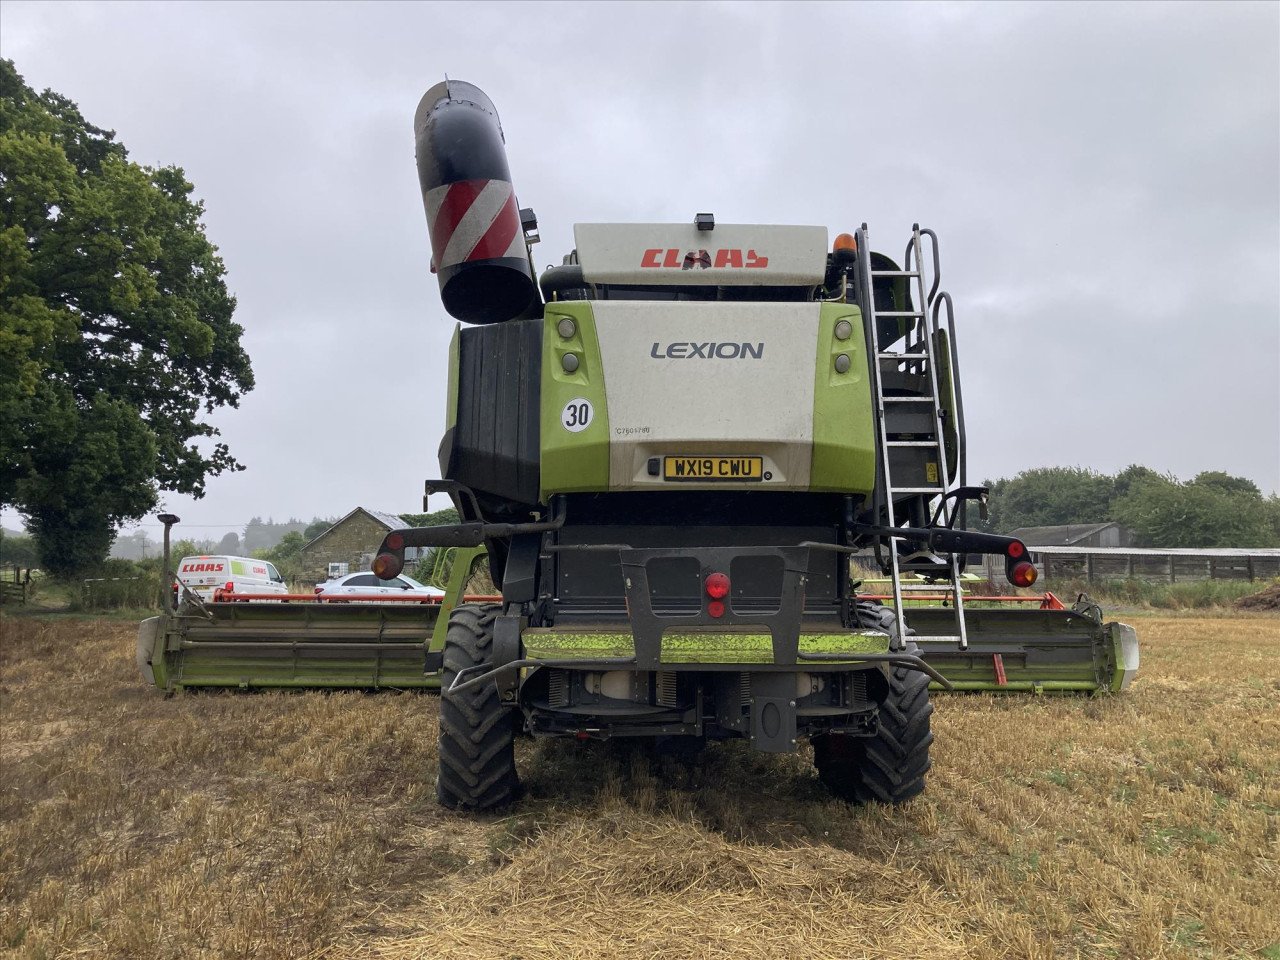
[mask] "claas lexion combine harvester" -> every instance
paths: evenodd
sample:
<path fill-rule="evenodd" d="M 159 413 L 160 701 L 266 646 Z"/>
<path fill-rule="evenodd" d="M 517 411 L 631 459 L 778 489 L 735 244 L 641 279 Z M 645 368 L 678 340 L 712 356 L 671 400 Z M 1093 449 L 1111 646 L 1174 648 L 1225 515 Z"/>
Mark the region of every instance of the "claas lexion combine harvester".
<path fill-rule="evenodd" d="M 449 807 L 485 809 L 506 804 L 520 792 L 512 743 L 517 736 L 748 739 L 755 749 L 786 753 L 808 738 L 820 780 L 849 801 L 902 801 L 920 792 L 929 763 L 931 689 L 1058 692 L 1120 691 L 1137 669 L 1137 637 L 1089 603 L 966 607 L 962 581 L 967 558 L 995 554 L 1015 586 L 1033 585 L 1036 571 L 1020 540 L 966 530 L 968 509 L 985 510 L 987 491 L 966 481 L 964 422 L 951 298 L 940 290 L 937 236 L 915 226 L 899 263 L 872 249 L 866 225 L 829 243 L 825 227 L 720 224 L 707 213 L 686 224 L 578 224 L 573 252 L 535 279 L 536 218 L 516 203 L 497 111 L 477 86 L 449 80 L 428 90 L 415 115 L 417 162 L 443 305 L 459 321 L 449 352 L 447 423 L 439 454 L 443 479 L 427 481 L 425 492 L 449 494 L 461 517 L 456 525 L 392 531 L 371 564 L 381 578 L 399 573 L 407 547 L 457 550 L 450 589 L 440 605 L 189 602 L 142 626 L 139 664 L 159 686 L 436 686 L 442 693 L 438 798 Z M 873 555 L 888 582 L 886 605 L 860 594 L 850 568 L 854 555 Z M 473 557 L 484 551 L 499 597 L 462 596 Z M 947 604 L 913 604 L 911 596 L 941 594 Z"/>

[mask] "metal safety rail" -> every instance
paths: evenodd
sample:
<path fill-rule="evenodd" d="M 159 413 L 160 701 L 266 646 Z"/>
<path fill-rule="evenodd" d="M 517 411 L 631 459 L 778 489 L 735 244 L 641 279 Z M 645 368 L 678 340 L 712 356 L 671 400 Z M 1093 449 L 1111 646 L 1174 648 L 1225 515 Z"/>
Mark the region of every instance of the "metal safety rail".
<path fill-rule="evenodd" d="M 944 414 L 937 353 L 944 341 L 951 345 L 949 361 L 954 360 L 950 296 L 939 291 L 940 273 L 937 234 L 916 224 L 905 252 L 903 270 L 874 270 L 867 224 L 855 234 L 863 284 L 863 304 L 869 336 L 868 352 L 875 360 L 870 364 L 875 401 L 888 528 L 900 527 L 896 500 L 919 496 L 938 504 L 935 516 L 941 516 L 947 495 L 953 488 L 943 423 Z M 929 439 L 890 439 L 886 407 L 895 404 L 928 404 L 932 414 L 933 436 Z M 935 451 L 936 474 L 926 478 L 926 485 L 896 483 L 893 475 L 891 449 L 911 447 Z M 964 651 L 968 644 L 959 556 L 951 552 L 946 570 L 954 600 L 954 634 L 915 637 L 916 642 L 953 641 Z M 899 639 L 907 637 L 902 594 L 939 589 L 935 584 L 903 585 L 898 545 L 907 541 L 903 537 L 888 536 L 892 590 Z M 914 289 L 906 310 L 878 310 L 875 301 L 875 280 L 905 278 Z M 923 396 L 898 396 L 885 393 L 884 366 L 924 377 L 929 393 Z M 879 319 L 897 319 L 905 329 L 898 338 L 882 346 L 879 335 Z M 927 279 L 924 262 L 924 236 L 931 240 L 932 272 Z M 962 424 L 957 423 L 957 465 L 962 467 Z M 947 336 L 939 336 L 942 304 L 947 308 Z M 949 386 L 956 382 L 953 369 Z"/>

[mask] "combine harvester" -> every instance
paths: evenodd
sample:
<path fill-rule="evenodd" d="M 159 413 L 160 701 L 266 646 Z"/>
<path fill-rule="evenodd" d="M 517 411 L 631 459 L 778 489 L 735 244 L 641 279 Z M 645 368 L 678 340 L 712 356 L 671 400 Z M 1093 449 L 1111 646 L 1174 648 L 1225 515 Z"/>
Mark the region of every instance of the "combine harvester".
<path fill-rule="evenodd" d="M 516 202 L 497 113 L 487 96 L 472 84 L 448 80 L 427 91 L 415 116 L 418 168 L 443 306 L 460 323 L 451 344 L 441 480 L 426 481 L 426 494 L 449 494 L 463 522 L 389 533 L 372 564 L 385 579 L 402 570 L 405 547 L 485 549 L 499 599 L 461 603 L 457 578 L 442 609 L 251 603 L 184 606 L 143 626 L 138 656 L 164 688 L 192 685 L 199 674 L 242 686 L 313 685 L 442 686 L 439 800 L 449 806 L 482 810 L 518 796 L 512 741 L 517 732 L 536 736 L 746 738 L 758 749 L 783 753 L 810 739 L 820 777 L 840 797 L 897 802 L 920 792 L 928 765 L 930 689 L 1118 692 L 1137 670 L 1137 639 L 1129 626 L 1105 622 L 1095 604 L 967 609 L 960 585 L 967 555 L 997 555 L 1015 587 L 1031 587 L 1037 574 L 1020 540 L 967 530 L 968 506 L 985 511 L 988 490 L 966 482 L 964 421 L 951 298 L 939 288 L 938 240 L 932 231 L 913 226 L 899 263 L 872 249 L 867 226 L 829 241 L 826 227 L 722 224 L 704 212 L 685 224 L 577 224 L 574 250 L 536 278 L 531 256 L 538 221 Z M 887 577 L 889 606 L 854 592 L 850 558 L 871 551 Z M 918 607 L 910 598 L 942 592 L 949 605 Z M 398 659 L 395 684 L 371 655 Z"/>

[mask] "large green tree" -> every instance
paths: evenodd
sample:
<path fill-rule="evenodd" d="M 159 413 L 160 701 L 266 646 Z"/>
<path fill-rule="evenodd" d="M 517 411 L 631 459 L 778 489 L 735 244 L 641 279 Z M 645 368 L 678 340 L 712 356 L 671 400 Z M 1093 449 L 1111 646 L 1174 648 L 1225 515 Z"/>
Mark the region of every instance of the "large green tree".
<path fill-rule="evenodd" d="M 74 103 L 52 91 L 37 94 L 22 80 L 11 61 L 0 61 L 0 504 L 17 506 L 35 535 L 44 567 L 56 573 L 71 574 L 104 558 L 120 523 L 152 510 L 162 489 L 202 497 L 207 477 L 242 469 L 205 417 L 220 407 L 233 407 L 254 384 L 249 360 L 240 343 L 242 328 L 231 320 L 235 304 L 225 285 L 225 268 L 201 221 L 203 209 L 180 167 L 150 168 L 131 162 L 113 132 L 88 124 Z"/>
<path fill-rule="evenodd" d="M 1181 483 L 1171 477 L 1149 477 L 1134 483 L 1113 505 L 1113 518 L 1133 530 L 1141 545 L 1176 548 L 1232 547 L 1243 548 L 1280 546 L 1280 502 L 1275 497 L 1265 498 L 1252 481 L 1217 471 L 1202 473 L 1189 482 Z"/>
<path fill-rule="evenodd" d="M 1219 471 L 1207 471 L 1186 482 L 1139 465 L 1132 465 L 1113 476 L 1079 468 L 1037 468 L 984 484 L 991 488 L 990 516 L 985 528 L 1003 534 L 1022 527 L 1116 521 L 1133 531 L 1139 546 L 1179 548 L 1224 547 L 1280 547 L 1280 497 L 1264 497 L 1254 482 Z"/>
<path fill-rule="evenodd" d="M 1108 521 L 1115 481 L 1112 477 L 1079 467 L 1050 467 L 1025 470 L 1013 477 L 984 482 L 991 490 L 988 529 L 1002 534 L 1021 527 L 1100 522 Z"/>

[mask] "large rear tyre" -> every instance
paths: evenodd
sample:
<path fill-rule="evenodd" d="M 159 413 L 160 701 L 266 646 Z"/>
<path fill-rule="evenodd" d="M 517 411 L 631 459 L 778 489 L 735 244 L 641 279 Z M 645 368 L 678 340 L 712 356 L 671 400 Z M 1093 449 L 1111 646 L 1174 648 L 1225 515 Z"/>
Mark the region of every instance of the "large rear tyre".
<path fill-rule="evenodd" d="M 479 811 L 502 807 L 518 799 L 520 787 L 515 764 L 512 708 L 503 705 L 494 683 L 482 684 L 458 695 L 447 692 L 455 677 L 466 668 L 489 663 L 492 658 L 493 624 L 502 607 L 498 604 L 466 604 L 456 607 L 450 618 L 443 658 L 437 799 L 446 808 Z"/>
<path fill-rule="evenodd" d="M 909 800 L 922 792 L 930 765 L 929 749 L 933 739 L 929 720 L 934 708 L 929 699 L 929 677 L 922 672 L 893 667 L 887 681 L 879 671 L 869 673 L 868 691 L 878 704 L 878 731 L 873 737 L 854 737 L 838 734 L 824 734 L 813 738 L 814 762 L 820 779 L 834 795 L 852 803 L 863 804 L 871 802 L 894 804 Z M 881 630 L 893 636 L 898 632 L 894 612 L 882 606 L 863 602 L 858 605 L 859 620 L 864 629 Z M 915 654 L 919 648 L 908 640 L 905 652 Z"/>

